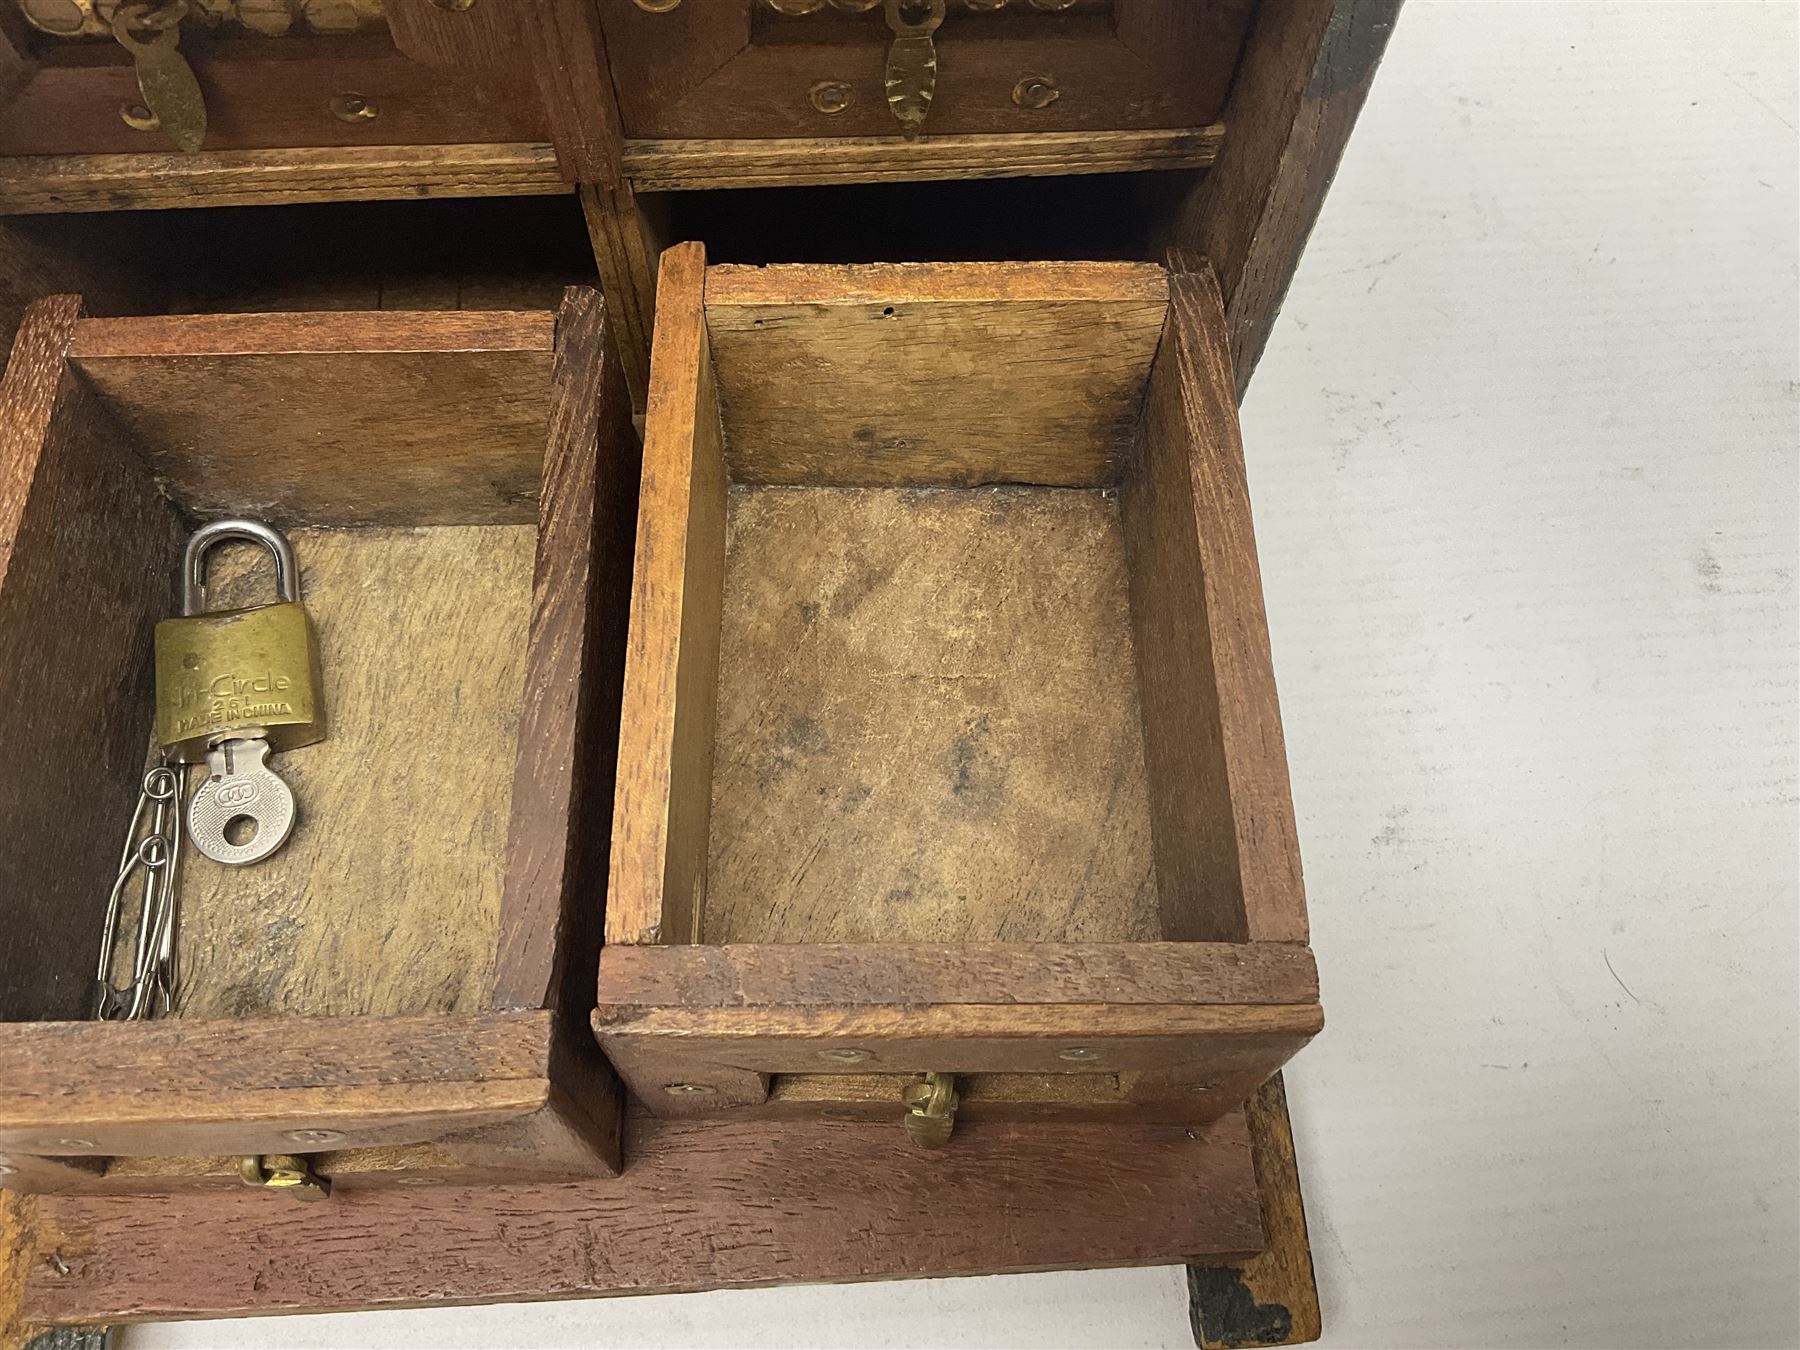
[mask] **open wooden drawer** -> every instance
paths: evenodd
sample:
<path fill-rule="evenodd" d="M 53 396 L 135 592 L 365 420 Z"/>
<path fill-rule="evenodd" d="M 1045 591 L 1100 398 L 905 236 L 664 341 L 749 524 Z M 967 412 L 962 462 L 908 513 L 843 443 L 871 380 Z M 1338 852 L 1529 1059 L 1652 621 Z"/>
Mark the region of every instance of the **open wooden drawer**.
<path fill-rule="evenodd" d="M 1133 1110 L 1205 1122 L 1238 1104 L 1322 1025 L 1218 289 L 1206 264 L 947 264 L 707 268 L 698 244 L 663 256 L 621 727 L 611 877 L 595 1029 L 615 1067 L 653 1113 L 681 1116 L 730 1108 L 894 1112 L 912 1074 L 954 1074 L 964 1111 L 1056 1117 Z"/>
<path fill-rule="evenodd" d="M 0 740 L 9 750 L 0 793 L 0 1177 L 8 1186 L 148 1188 L 233 1175 L 241 1155 L 308 1154 L 325 1175 L 609 1175 L 617 1171 L 619 1091 L 589 1032 L 604 856 L 582 842 L 607 837 L 639 448 L 597 293 L 572 289 L 556 312 L 328 313 L 85 319 L 75 296 L 43 300 L 26 315 L 0 393 Z M 298 799 L 300 822 L 283 850 L 253 866 L 226 869 L 189 849 L 181 864 L 180 981 L 172 1017 L 136 1023 L 90 1021 L 103 912 L 152 734 L 151 629 L 173 611 L 184 538 L 196 522 L 231 514 L 260 516 L 289 530 L 320 648 L 327 737 L 274 759 Z M 261 554 L 237 544 L 213 555 L 210 605 L 257 603 L 273 586 Z"/>

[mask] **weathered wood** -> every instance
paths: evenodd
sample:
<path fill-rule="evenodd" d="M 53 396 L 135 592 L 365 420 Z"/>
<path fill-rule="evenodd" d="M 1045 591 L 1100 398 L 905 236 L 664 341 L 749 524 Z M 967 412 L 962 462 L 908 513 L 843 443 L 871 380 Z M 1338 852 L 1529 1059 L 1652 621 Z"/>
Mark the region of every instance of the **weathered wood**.
<path fill-rule="evenodd" d="M 1165 241 L 1192 249 L 1210 260 L 1218 272 L 1228 318 L 1228 340 L 1239 398 L 1257 363 L 1398 16 L 1402 0 L 1262 0 L 1223 117 L 1231 132 L 1210 172 L 1197 180 L 1184 207 L 1174 216 Z"/>
<path fill-rule="evenodd" d="M 839 1065 L 890 1073 L 940 1072 L 1029 1074 L 1128 1073 L 1147 1076 L 1134 1087 L 1133 1100 L 1185 1099 L 1190 1122 L 1203 1123 L 1230 1111 L 1323 1026 L 1317 1005 L 1119 1004 L 1106 1003 L 870 1005 L 854 1002 L 827 1008 L 753 1007 L 720 1009 L 616 1008 L 602 1002 L 595 1015 L 596 1032 L 621 1076 L 651 1111 L 670 1116 L 704 1115 L 764 1100 L 770 1074 L 828 1072 Z"/>
<path fill-rule="evenodd" d="M 1015 177 L 1203 168 L 1214 162 L 1226 133 L 1223 123 L 1189 129 L 932 136 L 910 142 L 890 136 L 856 137 L 803 136 L 791 138 L 626 140 L 623 150 L 623 172 L 637 192 Z"/>
<path fill-rule="evenodd" d="M 1317 1340 L 1322 1333 L 1321 1316 L 1283 1081 L 1278 1074 L 1249 1100 L 1247 1114 L 1267 1245 L 1259 1254 L 1225 1263 L 1188 1266 L 1190 1319 L 1199 1350 L 1231 1350 L 1303 1344 Z"/>
<path fill-rule="evenodd" d="M 385 33 L 355 36 L 218 39 L 192 51 L 205 90 L 208 116 L 206 150 L 261 150 L 336 146 L 540 143 L 549 139 L 541 106 L 511 94 L 506 81 L 422 65 L 397 53 Z M 118 115 L 121 105 L 142 101 L 130 56 L 116 45 L 48 51 L 28 83 L 0 111 L 0 156 L 161 153 L 170 147 L 162 133 L 134 130 Z M 356 94 L 378 111 L 372 120 L 345 120 L 333 114 L 331 99 Z"/>
<path fill-rule="evenodd" d="M 9 1090 L 0 1104 L 0 1150 L 45 1156 L 313 1152 L 321 1145 L 358 1146 L 417 1142 L 534 1111 L 546 1101 L 549 1013 L 463 1017 L 170 1020 L 138 1023 L 35 1023 L 0 1025 L 0 1061 Z M 308 1148 L 290 1134 L 295 1130 L 335 1132 Z"/>
<path fill-rule="evenodd" d="M 785 1283 L 1157 1263 L 1185 1257 L 1246 1253 L 1261 1246 L 1261 1232 L 1247 1132 L 1235 1114 L 1204 1134 L 1179 1126 L 1017 1126 L 972 1123 L 950 1150 L 928 1155 L 910 1145 L 897 1122 L 800 1121 L 673 1125 L 634 1118 L 627 1149 L 634 1163 L 618 1181 L 468 1190 L 454 1186 L 367 1191 L 352 1204 L 296 1205 L 242 1190 L 151 1198 L 44 1196 L 26 1237 L 24 1317 L 58 1323 L 592 1296 Z M 182 1260 L 169 1261 L 169 1232 L 183 1234 Z"/>
<path fill-rule="evenodd" d="M 1170 322 L 1150 381 L 1139 453 L 1127 472 L 1121 496 L 1130 563 L 1131 607 L 1147 751 L 1163 937 L 1180 940 L 1304 942 L 1308 934 L 1299 855 L 1221 302 L 1216 281 L 1204 263 L 1178 256 L 1170 276 Z"/>
<path fill-rule="evenodd" d="M 77 329 L 69 359 L 134 433 L 168 492 L 197 514 L 262 513 L 287 524 L 368 525 L 535 523 L 551 387 L 554 316 L 540 313 L 466 312 L 182 316 L 85 320 Z"/>
<path fill-rule="evenodd" d="M 1094 20 L 1041 14 L 1030 7 L 980 17 L 953 9 L 935 35 L 939 70 L 925 136 L 1205 127 L 1220 113 L 1248 17 L 1249 0 L 1113 0 L 1112 14 Z M 626 134 L 635 138 L 847 136 L 900 138 L 883 90 L 888 33 L 878 14 L 844 15 L 825 10 L 798 18 L 760 15 L 744 0 L 651 13 L 625 0 L 607 0 L 602 12 Z M 1013 97 L 1016 84 L 1028 74 L 1056 79 L 1061 95 L 1044 107 L 1022 107 Z M 853 95 L 848 106 L 827 116 L 811 106 L 807 91 L 822 78 L 844 82 Z"/>
<path fill-rule="evenodd" d="M 763 1006 L 812 1007 L 860 1001 L 869 1005 L 947 1003 L 999 1005 L 1044 1002 L 1287 1004 L 1315 1002 L 1319 994 L 1315 962 L 1308 948 L 1284 944 L 1196 943 L 917 942 L 885 944 L 779 944 L 605 948 L 600 957 L 606 996 L 615 1010 L 657 1005 L 694 1009 Z"/>
<path fill-rule="evenodd" d="M 80 323 L 80 299 L 62 295 L 41 301 L 26 315 L 0 388 L 0 683 L 0 736 L 13 769 L 0 776 L 0 818 L 6 821 L 6 846 L 0 849 L 0 895 L 6 896 L 7 918 L 0 926 L 0 1021 L 87 1016 L 91 1010 L 96 943 L 117 865 L 116 849 L 135 802 L 150 718 L 150 643 L 153 620 L 169 612 L 181 525 L 131 451 L 131 440 L 66 364 L 65 355 Z M 78 794 L 63 790 L 78 779 L 52 770 L 78 750 L 83 766 Z"/>
<path fill-rule="evenodd" d="M 298 800 L 298 821 L 286 846 L 251 870 L 218 864 L 192 850 L 183 862 L 178 1011 L 183 1018 L 391 1015 L 484 1011 L 492 1005 L 515 760 L 519 753 L 536 530 L 528 525 L 291 530 L 319 648 L 327 737 L 274 762 Z M 249 546 L 217 549 L 209 571 L 208 604 L 221 608 L 258 603 L 273 596 L 266 554 Z M 544 821 L 546 829 L 568 828 L 567 817 Z"/>
<path fill-rule="evenodd" d="M 725 545 L 726 477 L 719 409 L 703 309 L 704 249 L 684 243 L 663 255 L 659 282 L 654 367 L 647 417 L 624 689 L 605 935 L 609 943 L 694 941 L 703 909 Z"/>
<path fill-rule="evenodd" d="M 717 943 L 1151 940 L 1159 934 L 1144 756 L 1126 601 L 1125 553 L 1116 501 L 1108 493 L 1016 487 L 945 491 L 773 487 L 731 492 L 703 941 Z M 1032 447 L 1043 460 L 1092 449 L 1076 431 Z M 729 433 L 747 454 L 739 404 L 728 404 Z M 834 472 L 822 446 L 818 473 Z"/>
<path fill-rule="evenodd" d="M 613 73 L 594 0 L 537 0 L 518 7 L 520 42 L 534 72 L 566 180 L 614 189 L 622 186 L 620 174 L 621 120 L 614 90 Z"/>
<path fill-rule="evenodd" d="M 640 412 L 646 407 L 656 298 L 656 269 L 660 248 L 652 218 L 629 185 L 614 188 L 584 183 L 578 191 L 613 331 L 618 335 L 618 347 L 633 404 Z"/>
<path fill-rule="evenodd" d="M 734 481 L 882 486 L 965 485 L 995 482 L 1094 487 L 1114 481 L 1129 443 L 1165 311 L 1167 291 L 1161 268 L 1145 264 L 1024 264 L 714 267 L 706 280 L 706 317 L 729 427 L 726 450 Z"/>
<path fill-rule="evenodd" d="M 584 287 L 570 291 L 557 315 L 556 355 L 526 662 L 525 700 L 520 719 L 493 998 L 496 1008 L 561 1007 L 584 1017 L 594 988 L 594 956 L 600 947 L 604 861 L 592 840 L 609 838 L 640 456 L 614 337 L 598 294 Z"/>
<path fill-rule="evenodd" d="M 285 204 L 308 202 L 565 194 L 571 189 L 559 173 L 554 147 L 540 142 L 302 147 L 275 150 L 213 150 L 191 155 L 150 150 L 132 153 L 0 157 L 0 215 Z"/>

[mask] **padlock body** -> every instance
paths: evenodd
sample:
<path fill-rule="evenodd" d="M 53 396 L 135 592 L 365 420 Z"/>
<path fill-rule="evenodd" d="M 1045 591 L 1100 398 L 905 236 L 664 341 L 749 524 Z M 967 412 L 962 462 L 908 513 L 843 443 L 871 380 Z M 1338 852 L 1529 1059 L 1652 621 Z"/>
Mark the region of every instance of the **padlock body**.
<path fill-rule="evenodd" d="M 156 739 L 178 763 L 203 762 L 207 745 L 232 736 L 264 736 L 276 751 L 316 742 L 326 734 L 316 643 L 309 617 L 300 602 L 277 604 L 161 620 L 155 629 Z"/>

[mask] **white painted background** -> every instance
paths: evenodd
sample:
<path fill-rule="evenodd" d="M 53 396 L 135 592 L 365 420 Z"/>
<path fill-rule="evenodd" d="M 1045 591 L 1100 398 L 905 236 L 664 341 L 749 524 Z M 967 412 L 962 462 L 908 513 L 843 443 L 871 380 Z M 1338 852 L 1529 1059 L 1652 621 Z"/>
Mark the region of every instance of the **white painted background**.
<path fill-rule="evenodd" d="M 1791 4 L 1410 2 L 1245 408 L 1248 457 L 1329 1028 L 1288 1075 L 1331 1346 L 1747 1346 L 1800 1344 L 1800 1075 L 1797 1071 L 1796 552 L 1800 314 L 1796 208 L 1797 9 Z M 132 1346 L 1189 1346 L 1181 1273 L 1158 1269 L 139 1329 Z"/>

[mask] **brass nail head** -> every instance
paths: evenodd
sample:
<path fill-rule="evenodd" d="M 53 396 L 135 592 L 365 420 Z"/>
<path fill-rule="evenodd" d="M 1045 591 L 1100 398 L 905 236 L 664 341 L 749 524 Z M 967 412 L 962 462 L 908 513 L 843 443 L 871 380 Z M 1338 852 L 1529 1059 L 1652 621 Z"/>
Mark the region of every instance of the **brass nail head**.
<path fill-rule="evenodd" d="M 825 115 L 836 115 L 851 107 L 855 99 L 854 91 L 851 86 L 841 81 L 827 80 L 815 83 L 809 90 L 809 101 L 815 110 Z"/>
<path fill-rule="evenodd" d="M 1039 110 L 1047 107 L 1059 99 L 1061 92 L 1055 80 L 1047 76 L 1036 75 L 1023 78 L 1015 86 L 1012 92 L 1012 100 L 1019 107 L 1030 110 Z"/>
<path fill-rule="evenodd" d="M 333 97 L 329 103 L 330 113 L 341 121 L 351 124 L 372 121 L 379 115 L 379 109 L 375 103 L 360 94 L 344 93 Z"/>

